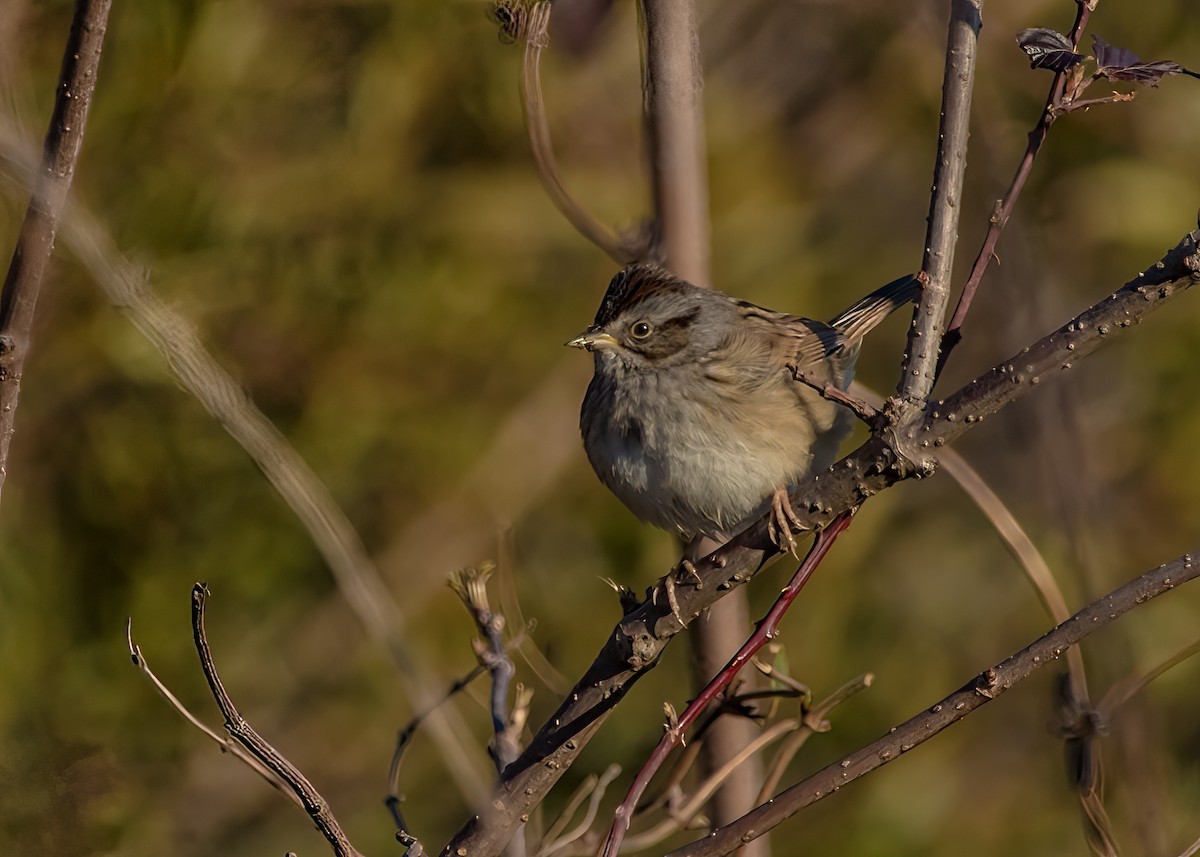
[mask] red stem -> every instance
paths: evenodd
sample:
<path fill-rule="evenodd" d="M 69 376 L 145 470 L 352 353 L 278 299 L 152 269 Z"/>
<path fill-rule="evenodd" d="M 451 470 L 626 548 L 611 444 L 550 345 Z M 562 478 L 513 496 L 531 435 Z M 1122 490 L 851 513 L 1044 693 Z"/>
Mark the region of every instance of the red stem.
<path fill-rule="evenodd" d="M 758 650 L 777 635 L 777 625 L 825 556 L 840 533 L 850 525 L 854 510 L 837 516 L 825 529 L 818 531 L 806 556 L 783 591 L 740 649 L 687 707 L 676 723 L 667 728 L 664 735 L 635 778 L 625 798 L 614 814 L 614 819 L 605 842 L 602 857 L 616 857 L 638 802 L 651 781 L 675 745 L 681 742 L 684 732 L 731 683 L 741 669 Z"/>
<path fill-rule="evenodd" d="M 939 375 L 953 349 L 962 339 L 961 328 L 983 277 L 994 256 L 999 237 L 1009 219 L 1033 166 L 1034 161 L 1056 117 L 1056 110 L 1062 99 L 1066 83 L 1066 72 L 1057 72 L 1053 80 L 1037 125 L 1029 132 L 1027 147 L 1004 197 L 996 207 L 983 243 L 966 282 L 943 340 L 938 369 Z M 1076 50 L 1093 9 L 1092 4 L 1086 0 L 1077 0 L 1077 15 L 1071 34 L 1072 45 Z"/>

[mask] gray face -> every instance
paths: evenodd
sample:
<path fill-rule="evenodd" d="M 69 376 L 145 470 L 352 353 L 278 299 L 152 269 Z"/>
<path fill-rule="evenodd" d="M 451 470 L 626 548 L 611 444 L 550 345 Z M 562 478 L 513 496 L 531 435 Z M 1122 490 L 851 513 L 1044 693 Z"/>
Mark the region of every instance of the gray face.
<path fill-rule="evenodd" d="M 730 329 L 735 306 L 724 295 L 699 288 L 654 268 L 635 266 L 621 272 L 610 285 L 594 324 L 584 337 L 592 337 L 598 372 L 615 362 L 625 369 L 644 372 L 665 370 L 675 366 L 695 363 L 718 346 Z"/>

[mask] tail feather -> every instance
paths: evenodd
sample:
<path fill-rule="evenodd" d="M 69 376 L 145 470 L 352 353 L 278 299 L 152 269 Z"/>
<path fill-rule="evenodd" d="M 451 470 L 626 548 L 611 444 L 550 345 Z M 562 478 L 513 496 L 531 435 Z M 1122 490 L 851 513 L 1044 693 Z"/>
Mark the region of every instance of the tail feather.
<path fill-rule="evenodd" d="M 918 297 L 920 290 L 920 283 L 916 275 L 906 275 L 883 286 L 865 297 L 832 319 L 829 324 L 840 333 L 849 342 L 856 342 L 891 313 Z"/>

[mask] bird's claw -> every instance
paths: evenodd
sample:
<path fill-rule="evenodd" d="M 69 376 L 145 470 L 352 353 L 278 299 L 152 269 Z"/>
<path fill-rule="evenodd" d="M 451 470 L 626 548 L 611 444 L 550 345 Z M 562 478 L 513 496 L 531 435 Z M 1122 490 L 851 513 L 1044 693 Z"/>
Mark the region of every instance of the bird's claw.
<path fill-rule="evenodd" d="M 698 589 L 704 583 L 693 563 L 685 558 L 664 577 L 663 587 L 674 618 L 683 626 L 687 624 L 681 611 L 676 593 L 676 588 L 679 583 L 685 582 L 685 578 L 690 578 L 689 582 Z"/>
<path fill-rule="evenodd" d="M 681 581 L 685 575 L 691 578 L 691 580 L 696 587 L 700 587 L 703 583 L 702 579 L 694 565 L 688 558 L 682 558 L 672 573 L 677 582 Z"/>
<path fill-rule="evenodd" d="M 768 533 L 770 540 L 781 549 L 785 549 L 798 559 L 798 546 L 792 530 L 803 529 L 803 523 L 792 508 L 786 489 L 778 488 L 772 496 L 771 505 L 771 513 L 768 519 Z"/>

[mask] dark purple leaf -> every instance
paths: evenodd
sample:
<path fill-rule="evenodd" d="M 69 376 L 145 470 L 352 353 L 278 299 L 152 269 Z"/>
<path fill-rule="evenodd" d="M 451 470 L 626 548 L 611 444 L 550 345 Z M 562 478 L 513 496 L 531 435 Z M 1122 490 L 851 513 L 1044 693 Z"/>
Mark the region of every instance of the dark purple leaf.
<path fill-rule="evenodd" d="M 1046 68 L 1056 72 L 1064 72 L 1086 59 L 1084 55 L 1075 52 L 1069 38 L 1054 30 L 1047 28 L 1032 28 L 1021 31 L 1017 36 L 1017 43 L 1030 59 L 1031 68 Z"/>
<path fill-rule="evenodd" d="M 1098 68 L 1096 74 L 1111 80 L 1115 80 L 1155 87 L 1163 77 L 1175 74 L 1184 74 L 1196 77 L 1200 76 L 1172 61 L 1143 62 L 1130 50 L 1113 46 L 1097 36 L 1093 36 L 1095 56 Z"/>

